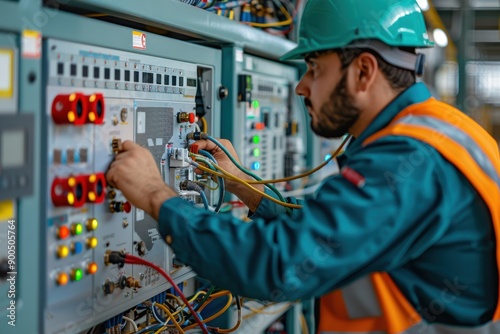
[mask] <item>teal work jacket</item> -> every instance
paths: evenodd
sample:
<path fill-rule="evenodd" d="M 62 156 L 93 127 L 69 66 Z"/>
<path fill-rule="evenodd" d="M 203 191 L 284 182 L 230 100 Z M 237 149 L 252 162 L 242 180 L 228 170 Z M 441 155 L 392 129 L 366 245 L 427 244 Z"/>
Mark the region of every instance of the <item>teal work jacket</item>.
<path fill-rule="evenodd" d="M 427 100 L 431 96 L 424 84 L 418 83 L 407 89 L 386 107 L 360 136 L 354 140 L 338 159 L 340 167 L 349 167 L 351 177 L 340 174 L 328 177 L 319 188 L 315 197 L 301 202 L 303 208 L 287 214 L 283 208 L 264 198 L 252 216 L 252 223 L 243 222 L 229 214 L 214 215 L 201 209 L 194 209 L 191 204 L 179 198 L 169 199 L 162 204 L 159 219 L 159 230 L 163 237 L 170 236 L 171 245 L 179 260 L 193 268 L 197 273 L 219 287 L 228 289 L 242 296 L 274 301 L 294 300 L 319 296 L 349 283 L 372 272 L 388 272 L 403 293 L 427 322 L 463 325 L 478 325 L 491 319 L 496 306 L 498 291 L 498 278 L 495 255 L 495 239 L 489 211 L 475 190 L 460 172 L 431 147 L 415 139 L 398 136 L 385 137 L 366 147 L 361 146 L 363 140 L 384 127 L 402 110 L 410 105 Z"/>

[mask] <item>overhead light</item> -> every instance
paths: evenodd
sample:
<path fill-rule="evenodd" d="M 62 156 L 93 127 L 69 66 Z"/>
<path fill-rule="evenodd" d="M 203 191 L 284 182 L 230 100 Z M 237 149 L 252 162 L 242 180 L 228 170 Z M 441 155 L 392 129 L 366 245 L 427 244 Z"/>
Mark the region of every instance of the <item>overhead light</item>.
<path fill-rule="evenodd" d="M 434 29 L 433 33 L 433 37 L 435 42 L 437 46 L 444 47 L 446 47 L 448 44 L 448 38 L 445 32 L 441 29 L 437 28 L 438 29 Z"/>
<path fill-rule="evenodd" d="M 428 0 L 417 0 L 417 2 L 419 6 L 422 10 L 422 11 L 426 11 L 430 8 Z"/>

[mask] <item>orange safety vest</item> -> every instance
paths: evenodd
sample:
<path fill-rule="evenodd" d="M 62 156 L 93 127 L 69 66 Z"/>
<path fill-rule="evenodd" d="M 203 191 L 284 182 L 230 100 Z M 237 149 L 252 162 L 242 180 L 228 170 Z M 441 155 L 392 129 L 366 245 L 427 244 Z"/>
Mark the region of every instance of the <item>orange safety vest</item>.
<path fill-rule="evenodd" d="M 409 106 L 397 115 L 389 125 L 367 138 L 363 143 L 364 148 L 384 136 L 404 136 L 414 138 L 433 147 L 462 173 L 477 191 L 489 208 L 495 230 L 497 267 L 500 271 L 500 159 L 498 145 L 485 130 L 460 111 L 433 98 L 426 101 Z M 323 296 L 320 300 L 320 319 L 318 329 L 318 334 L 358 333 L 383 334 L 417 333 L 422 334 L 495 334 L 500 332 L 500 295 L 493 318 L 486 324 L 475 328 L 426 323 L 403 294 L 387 272 L 376 272 L 359 279 L 343 288 Z"/>

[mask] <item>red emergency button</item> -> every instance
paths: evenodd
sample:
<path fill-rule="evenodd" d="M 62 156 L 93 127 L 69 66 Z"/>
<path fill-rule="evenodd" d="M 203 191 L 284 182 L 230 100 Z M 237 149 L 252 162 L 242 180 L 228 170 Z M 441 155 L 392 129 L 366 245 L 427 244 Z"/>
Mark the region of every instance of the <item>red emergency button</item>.
<path fill-rule="evenodd" d="M 131 209 L 131 204 L 127 201 L 126 201 L 123 206 L 123 211 L 127 213 L 130 213 Z"/>

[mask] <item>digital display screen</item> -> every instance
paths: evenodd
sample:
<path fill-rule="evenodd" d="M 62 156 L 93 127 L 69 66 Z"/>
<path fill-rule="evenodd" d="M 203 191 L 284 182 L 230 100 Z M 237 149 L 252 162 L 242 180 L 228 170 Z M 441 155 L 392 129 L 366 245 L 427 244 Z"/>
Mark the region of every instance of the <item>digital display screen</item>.
<path fill-rule="evenodd" d="M 197 80 L 192 78 L 187 78 L 187 86 L 192 87 L 196 87 L 197 85 Z"/>
<path fill-rule="evenodd" d="M 25 135 L 24 130 L 6 130 L 1 133 L 1 137 L 0 156 L 1 157 L 0 164 L 1 168 L 11 168 L 20 167 L 25 164 L 26 147 L 25 149 Z"/>

